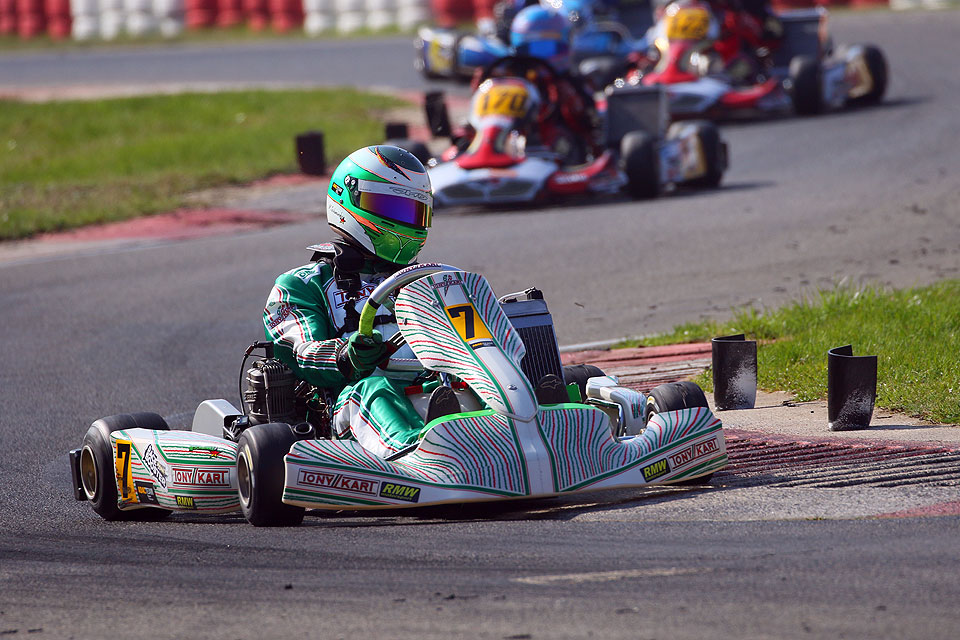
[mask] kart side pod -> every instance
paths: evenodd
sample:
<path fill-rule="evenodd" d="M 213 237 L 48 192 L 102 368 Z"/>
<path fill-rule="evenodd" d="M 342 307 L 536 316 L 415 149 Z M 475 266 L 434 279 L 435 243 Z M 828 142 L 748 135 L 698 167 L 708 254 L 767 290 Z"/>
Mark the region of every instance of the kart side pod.
<path fill-rule="evenodd" d="M 81 448 L 70 452 L 71 472 L 75 497 L 79 500 L 89 500 L 97 513 L 106 520 L 157 519 L 176 509 L 209 513 L 229 512 L 238 509 L 236 469 L 238 445 L 218 437 L 190 431 L 170 431 L 161 417 L 153 413 L 113 415 L 94 422 L 85 434 Z"/>

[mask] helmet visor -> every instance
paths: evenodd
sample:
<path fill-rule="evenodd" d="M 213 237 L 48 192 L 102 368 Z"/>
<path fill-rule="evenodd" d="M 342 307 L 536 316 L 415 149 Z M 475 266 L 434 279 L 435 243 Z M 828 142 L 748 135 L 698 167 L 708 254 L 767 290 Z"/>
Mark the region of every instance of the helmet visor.
<path fill-rule="evenodd" d="M 429 204 L 410 198 L 394 195 L 365 191 L 360 191 L 357 205 L 365 211 L 388 219 L 422 229 L 430 227 L 432 222 L 432 208 Z"/>
<path fill-rule="evenodd" d="M 555 40 L 534 40 L 523 44 L 517 48 L 520 53 L 527 56 L 544 59 L 549 59 L 565 51 L 565 43 Z"/>

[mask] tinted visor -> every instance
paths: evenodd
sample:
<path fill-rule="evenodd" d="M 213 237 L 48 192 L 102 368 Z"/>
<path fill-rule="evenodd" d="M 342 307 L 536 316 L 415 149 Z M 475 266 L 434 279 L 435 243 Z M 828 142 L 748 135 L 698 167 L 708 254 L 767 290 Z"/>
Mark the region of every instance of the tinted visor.
<path fill-rule="evenodd" d="M 361 191 L 359 195 L 358 206 L 365 211 L 391 220 L 423 229 L 431 226 L 432 218 L 432 207 L 426 203 L 410 198 L 366 191 Z"/>
<path fill-rule="evenodd" d="M 554 40 L 537 40 L 524 43 L 516 48 L 518 53 L 532 57 L 544 59 L 549 59 L 561 52 L 561 49 L 565 48 L 565 43 Z"/>

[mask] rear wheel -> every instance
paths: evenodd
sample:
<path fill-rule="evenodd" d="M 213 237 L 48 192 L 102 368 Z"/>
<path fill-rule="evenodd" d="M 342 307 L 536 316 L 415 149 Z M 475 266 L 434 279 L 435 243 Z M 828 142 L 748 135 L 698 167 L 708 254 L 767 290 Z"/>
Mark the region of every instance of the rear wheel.
<path fill-rule="evenodd" d="M 862 46 L 863 50 L 863 59 L 871 78 L 871 89 L 863 95 L 850 100 L 850 104 L 860 106 L 878 104 L 882 99 L 886 90 L 888 78 L 888 69 L 885 57 L 881 50 L 876 46 L 867 44 Z"/>
<path fill-rule="evenodd" d="M 110 434 L 116 431 L 137 428 L 168 431 L 169 427 L 162 417 L 154 413 L 141 412 L 132 414 L 122 414 L 105 417 L 92 423 L 83 438 L 80 457 L 81 485 L 95 512 L 105 520 L 148 521 L 163 519 L 170 515 L 171 511 L 152 507 L 123 511 L 118 506 L 118 492 L 114 454 L 110 438 Z"/>
<path fill-rule="evenodd" d="M 604 376 L 605 374 L 600 368 L 593 365 L 585 364 L 569 365 L 563 366 L 563 380 L 564 384 L 576 383 L 579 388 L 582 402 L 586 400 L 586 384 L 589 378 L 593 377 Z"/>
<path fill-rule="evenodd" d="M 646 426 L 653 414 L 697 407 L 709 407 L 705 394 L 698 385 L 690 381 L 680 381 L 682 382 L 667 383 L 657 386 L 649 393 L 644 411 L 644 426 Z M 710 474 L 677 482 L 672 484 L 683 486 L 706 484 L 714 474 Z"/>
<path fill-rule="evenodd" d="M 627 178 L 626 190 L 633 198 L 646 199 L 656 197 L 659 193 L 660 188 L 659 173 L 659 165 L 656 149 L 656 142 L 653 136 L 643 131 L 631 131 L 624 136 L 620 143 L 621 167 Z"/>
<path fill-rule="evenodd" d="M 790 94 L 796 113 L 803 115 L 811 115 L 819 113 L 822 108 L 822 84 L 820 63 L 817 59 L 807 56 L 796 56 L 790 61 L 789 73 L 792 84 Z"/>
<path fill-rule="evenodd" d="M 283 458 L 297 439 L 290 425 L 283 423 L 271 423 L 247 428 L 241 435 L 238 442 L 239 450 L 237 465 L 238 490 L 241 509 L 246 519 L 255 526 L 295 526 L 300 524 L 304 516 L 304 508 L 284 504 L 282 500 L 285 478 Z"/>

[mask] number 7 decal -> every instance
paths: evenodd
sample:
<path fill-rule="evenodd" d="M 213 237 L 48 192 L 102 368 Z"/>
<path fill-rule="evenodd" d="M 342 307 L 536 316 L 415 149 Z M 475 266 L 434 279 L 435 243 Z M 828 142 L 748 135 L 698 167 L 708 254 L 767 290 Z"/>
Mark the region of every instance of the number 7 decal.
<path fill-rule="evenodd" d="M 116 440 L 116 469 L 118 484 L 121 489 L 121 496 L 124 501 L 130 501 L 135 495 L 133 489 L 133 484 L 130 466 L 131 462 L 130 455 L 131 457 L 132 441 Z"/>
<path fill-rule="evenodd" d="M 446 311 L 451 320 L 451 324 L 464 341 L 469 342 L 477 340 L 490 340 L 492 337 L 483 322 L 474 306 L 468 303 L 446 307 Z"/>

